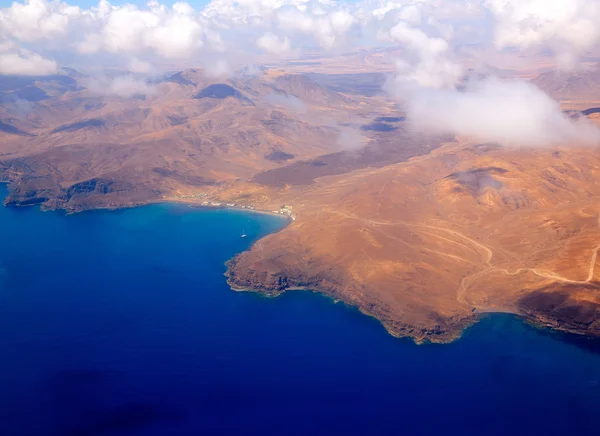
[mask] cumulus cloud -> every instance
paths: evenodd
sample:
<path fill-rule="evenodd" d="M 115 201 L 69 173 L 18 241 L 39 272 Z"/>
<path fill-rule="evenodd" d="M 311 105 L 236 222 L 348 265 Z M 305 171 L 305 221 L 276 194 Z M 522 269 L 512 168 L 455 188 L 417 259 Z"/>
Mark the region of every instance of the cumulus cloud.
<path fill-rule="evenodd" d="M 0 74 L 9 75 L 42 76 L 47 75 L 56 74 L 58 69 L 57 63 L 51 60 L 45 58 L 35 53 L 24 50 L 21 50 L 16 52 L 0 53 Z"/>
<path fill-rule="evenodd" d="M 324 5 L 317 3 L 317 6 L 307 7 L 287 6 L 277 9 L 275 16 L 276 24 L 281 31 L 302 33 L 304 38 L 314 38 L 315 42 L 321 47 L 325 49 L 331 49 L 337 45 L 343 43 L 350 29 L 355 22 L 355 18 L 349 10 L 343 9 L 332 9 L 328 10 L 324 9 Z"/>
<path fill-rule="evenodd" d="M 457 85 L 463 73 L 463 67 L 452 59 L 449 43 L 444 38 L 427 35 L 423 30 L 410 26 L 404 22 L 400 22 L 390 30 L 389 35 L 394 41 L 402 43 L 406 48 L 416 56 L 416 61 L 412 64 L 404 60 L 397 61 L 399 79 L 411 82 L 417 86 L 439 88 Z"/>
<path fill-rule="evenodd" d="M 66 4 L 59 1 L 50 2 L 45 0 L 27 0 L 23 3 L 14 2 L 9 8 L 0 10 L 0 24 L 3 30 L 15 38 L 25 42 L 37 41 L 45 39 L 54 39 L 63 37 L 67 35 L 71 20 L 81 16 L 82 12 L 79 7 Z"/>
<path fill-rule="evenodd" d="M 276 55 L 300 52 L 304 49 L 329 51 L 360 45 L 388 44 L 401 47 L 404 51 L 402 58 L 396 60 L 397 72 L 393 87 L 401 97 L 411 119 L 423 129 L 455 133 L 509 144 L 536 145 L 541 143 L 598 141 L 597 131 L 588 124 L 573 122 L 562 114 L 558 105 L 532 84 L 489 78 L 457 92 L 456 88 L 463 80 L 466 68 L 458 61 L 455 37 L 470 19 L 493 20 L 493 43 L 497 49 L 543 47 L 552 49 L 564 65 L 571 63 L 600 43 L 600 3 L 596 0 L 363 0 L 353 3 L 331 0 L 213 0 L 201 9 L 195 9 L 186 2 L 175 2 L 171 7 L 152 0 L 144 7 L 126 3 L 118 6 L 103 0 L 87 10 L 59 0 L 25 0 L 0 10 L 0 73 L 37 75 L 57 73 L 57 63 L 47 58 L 55 51 L 69 51 L 86 59 L 99 54 L 122 62 L 133 73 L 146 74 L 162 59 L 182 59 L 204 65 L 209 75 L 220 76 L 232 74 L 232 63 L 260 51 Z M 156 89 L 130 75 L 110 79 L 94 79 L 88 84 L 91 91 L 125 97 L 138 94 L 151 95 Z M 284 100 L 273 103 L 290 105 L 302 110 L 297 102 Z"/>
<path fill-rule="evenodd" d="M 396 60 L 396 66 L 398 83 L 403 82 L 402 87 L 426 87 L 437 88 L 452 87 L 459 83 L 463 75 L 464 68 L 455 58 L 451 41 L 454 34 L 454 30 L 452 24 L 440 22 L 433 13 L 442 5 L 436 0 L 419 2 L 409 2 L 400 6 L 387 3 L 385 8 L 375 10 L 372 14 L 378 18 L 377 29 L 377 38 L 381 41 L 391 42 L 395 45 L 400 45 L 406 52 L 402 58 Z M 454 1 L 450 0 L 449 3 L 456 5 Z"/>
<path fill-rule="evenodd" d="M 570 63 L 600 42 L 600 3 L 596 0 L 359 0 L 353 3 L 337 0 L 214 0 L 199 8 L 178 0 L 170 6 L 151 0 L 144 7 L 128 3 L 116 5 L 104 0 L 87 9 L 66 2 L 75 0 L 20 0 L 0 10 L 0 47 L 11 47 L 11 54 L 25 48 L 49 57 L 66 60 L 65 51 L 85 65 L 92 55 L 114 63 L 119 62 L 133 72 L 146 72 L 150 70 L 149 60 L 153 65 L 166 64 L 161 60 L 196 63 L 217 57 L 229 65 L 243 57 L 262 51 L 277 55 L 318 49 L 328 51 L 385 44 L 400 46 L 407 51 L 397 67 L 404 80 L 416 86 L 442 88 L 455 84 L 461 79 L 462 69 L 455 58 L 456 39 L 465 33 L 474 39 L 474 33 L 481 32 L 480 41 L 491 40 L 491 31 L 486 31 L 487 20 L 494 20 L 494 43 L 497 48 L 542 46 L 552 48 L 563 64 Z M 470 20 L 480 20 L 480 27 L 465 25 Z"/>
<path fill-rule="evenodd" d="M 269 53 L 277 54 L 281 54 L 290 52 L 291 48 L 289 39 L 286 37 L 280 38 L 274 34 L 269 32 L 261 36 L 257 41 L 256 45 L 263 50 Z"/>
<path fill-rule="evenodd" d="M 408 55 L 396 61 L 397 75 L 391 86 L 394 94 L 401 100 L 410 120 L 416 128 L 429 132 L 455 134 L 508 145 L 529 146 L 562 143 L 600 143 L 600 133 L 596 127 L 585 119 L 575 122 L 563 114 L 559 105 L 542 91 L 530 83 L 522 81 L 505 81 L 492 77 L 472 80 L 463 91 L 456 88 L 464 81 L 467 68 L 457 60 L 452 46 L 453 30 L 447 23 L 442 24 L 429 14 L 431 4 L 417 3 L 393 11 L 396 22 L 393 26 L 383 25 L 378 34 L 380 39 L 393 41 L 402 45 Z M 507 14 L 506 23 L 520 22 L 514 19 L 515 10 L 529 12 L 519 15 L 525 21 L 515 27 L 515 32 L 502 36 L 502 24 L 497 27 L 496 42 L 500 47 L 514 43 L 525 47 L 530 44 L 547 42 L 550 38 L 536 21 L 528 22 L 525 18 L 541 20 L 547 26 L 543 16 L 556 18 L 570 8 L 563 6 L 557 10 L 543 12 L 544 7 L 552 6 L 554 0 L 541 2 L 534 0 L 486 0 L 485 4 L 497 13 Z M 530 25 L 531 31 L 527 30 L 523 23 Z M 595 37 L 592 32 L 585 37 Z M 583 3 L 587 0 L 575 0 Z"/>
<path fill-rule="evenodd" d="M 568 66 L 572 65 L 577 58 L 600 42 L 600 3 L 596 0 L 485 0 L 484 4 L 492 13 L 496 21 L 494 42 L 498 48 L 511 47 L 529 48 L 539 46 L 552 48 L 558 53 L 558 59 Z"/>
<path fill-rule="evenodd" d="M 343 47 L 351 41 L 374 41 L 376 37 L 400 44 L 420 38 L 415 32 L 435 28 L 442 39 L 448 40 L 453 28 L 447 24 L 475 17 L 482 19 L 486 10 L 495 20 L 495 41 L 496 47 L 550 45 L 565 57 L 579 55 L 600 41 L 600 31 L 596 25 L 600 20 L 600 4 L 595 0 L 362 0 L 355 3 L 325 0 L 213 0 L 201 9 L 194 9 L 190 4 L 178 1 L 170 7 L 152 0 L 144 7 L 126 3 L 118 6 L 103 0 L 87 9 L 58 0 L 22 0 L 0 10 L 0 36 L 19 43 L 34 43 L 60 50 L 68 49 L 87 54 L 104 52 L 138 57 L 152 55 L 168 59 L 189 58 L 202 50 L 225 52 L 237 48 L 243 51 L 255 44 L 261 49 L 276 54 L 300 48 L 319 48 L 327 50 Z M 439 44 L 437 40 L 420 40 L 426 44 Z M 239 47 L 228 46 L 230 42 Z"/>
<path fill-rule="evenodd" d="M 600 144 L 600 131 L 590 122 L 584 119 L 575 122 L 563 114 L 559 105 L 543 92 L 529 82 L 519 81 L 504 81 L 494 78 L 488 78 L 469 87 L 461 92 L 451 89 L 415 89 L 405 105 L 411 122 L 419 128 L 435 132 L 463 135 L 507 145 L 524 146 L 540 146 L 562 143 Z"/>
<path fill-rule="evenodd" d="M 100 0 L 97 5 L 86 9 L 57 0 L 22 0 L 0 10 L 0 40 L 15 43 L 20 47 L 35 44 L 44 49 L 83 55 L 112 54 L 118 59 L 134 57 L 138 59 L 155 57 L 167 59 L 190 59 L 204 53 L 242 53 L 258 49 L 279 54 L 298 48 L 319 48 L 329 50 L 343 46 L 358 26 L 359 7 L 333 1 L 319 0 L 214 0 L 202 9 L 195 9 L 186 2 L 175 2 L 171 7 L 152 0 L 144 7 L 129 3 L 114 5 L 107 0 Z"/>
<path fill-rule="evenodd" d="M 95 13 L 89 16 L 89 29 L 84 38 L 76 47 L 81 53 L 95 53 L 103 51 L 111 53 L 123 53 L 134 54 L 149 50 L 164 58 L 175 58 L 188 57 L 203 46 L 203 29 L 194 10 L 189 4 L 177 2 L 170 9 L 153 1 L 149 2 L 147 10 L 141 10 L 136 6 L 129 4 L 121 6 L 112 6 L 105 0 L 101 0 Z"/>

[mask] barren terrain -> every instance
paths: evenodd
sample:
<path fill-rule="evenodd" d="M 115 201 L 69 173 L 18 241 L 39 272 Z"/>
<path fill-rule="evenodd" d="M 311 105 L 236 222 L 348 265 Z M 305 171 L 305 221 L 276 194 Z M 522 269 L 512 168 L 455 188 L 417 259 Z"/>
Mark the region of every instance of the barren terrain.
<path fill-rule="evenodd" d="M 274 293 L 297 287 L 315 289 L 359 307 L 382 321 L 391 334 L 424 340 L 445 341 L 453 339 L 482 312 L 512 312 L 561 329 L 595 335 L 599 333 L 596 259 L 600 243 L 600 190 L 596 182 L 600 168 L 600 161 L 586 150 L 541 150 L 524 152 L 460 142 L 447 144 L 427 155 L 381 168 L 358 171 L 351 175 L 323 178 L 311 189 L 293 187 L 264 195 L 275 203 L 292 206 L 296 220 L 283 231 L 265 238 L 230 263 L 230 282 L 234 287 Z"/>
<path fill-rule="evenodd" d="M 185 201 L 198 204 L 228 204 L 284 213 L 294 219 L 286 228 L 257 242 L 250 250 L 229 261 L 228 281 L 233 288 L 277 294 L 290 289 L 313 289 L 357 307 L 380 320 L 391 334 L 438 342 L 453 340 L 483 312 L 513 312 L 539 324 L 582 334 L 600 335 L 600 303 L 597 260 L 600 243 L 600 158 L 596 149 L 572 146 L 532 148 L 506 147 L 442 135 L 428 135 L 414 130 L 402 111 L 379 92 L 390 66 L 378 66 L 379 52 L 350 54 L 337 61 L 313 60 L 319 66 L 295 64 L 272 67 L 256 75 L 241 74 L 229 79 L 209 79 L 200 69 L 171 74 L 153 84 L 153 93 L 129 97 L 100 96 L 86 88 L 86 79 L 74 71 L 43 78 L 3 78 L 0 99 L 0 178 L 10 184 L 6 205 L 19 206 L 38 204 L 45 208 L 75 211 L 101 207 L 122 207 L 157 201 Z M 596 69 L 568 78 L 538 71 L 523 72 L 562 103 L 564 109 L 595 120 L 600 97 L 595 95 Z M 362 59 L 359 68 L 343 69 L 358 57 Z"/>

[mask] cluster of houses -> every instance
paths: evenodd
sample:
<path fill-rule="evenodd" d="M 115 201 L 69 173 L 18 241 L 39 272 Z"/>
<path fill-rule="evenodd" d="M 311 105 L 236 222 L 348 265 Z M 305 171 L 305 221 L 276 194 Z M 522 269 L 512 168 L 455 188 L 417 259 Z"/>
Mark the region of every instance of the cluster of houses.
<path fill-rule="evenodd" d="M 279 210 L 275 210 L 272 212 L 277 213 L 283 215 L 285 215 L 289 217 L 293 220 L 295 220 L 295 217 L 292 212 L 292 206 L 282 205 Z"/>
<path fill-rule="evenodd" d="M 234 203 L 224 203 L 205 200 L 201 204 L 208 207 L 227 207 L 243 209 L 251 210 L 255 210 L 255 207 L 248 205 L 241 205 Z M 293 220 L 295 220 L 295 217 L 292 212 L 292 207 L 287 205 L 282 205 L 278 210 L 274 210 L 271 212 L 278 214 L 287 216 Z M 180 199 L 198 199 L 207 197 L 208 194 L 204 193 L 196 193 L 194 194 L 179 194 L 174 196 L 175 198 Z"/>
<path fill-rule="evenodd" d="M 203 198 L 207 196 L 209 194 L 203 193 L 198 193 L 194 194 L 178 194 L 174 196 L 175 198 L 182 199 L 194 199 Z"/>
<path fill-rule="evenodd" d="M 252 206 L 246 205 L 239 205 L 235 203 L 224 203 L 209 201 L 205 201 L 201 203 L 203 206 L 216 207 L 228 207 L 244 209 L 252 210 L 256 209 Z"/>

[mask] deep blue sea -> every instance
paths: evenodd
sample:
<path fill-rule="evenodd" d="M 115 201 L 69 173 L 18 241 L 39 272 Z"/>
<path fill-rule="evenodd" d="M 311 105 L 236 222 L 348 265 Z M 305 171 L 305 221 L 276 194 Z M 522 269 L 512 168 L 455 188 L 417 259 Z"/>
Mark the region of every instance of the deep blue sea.
<path fill-rule="evenodd" d="M 600 346 L 599 342 L 535 329 L 510 316 L 489 316 L 465 333 L 463 338 L 449 345 L 415 345 L 411 341 L 392 338 L 377 321 L 314 293 L 296 291 L 274 298 L 229 290 L 224 277 L 224 262 L 262 236 L 285 225 L 279 218 L 233 211 L 196 209 L 183 205 L 164 204 L 124 210 L 87 212 L 74 215 L 28 209 L 0 208 L 0 436 L 136 435 L 265 434 L 423 435 L 598 434 L 600 427 Z"/>

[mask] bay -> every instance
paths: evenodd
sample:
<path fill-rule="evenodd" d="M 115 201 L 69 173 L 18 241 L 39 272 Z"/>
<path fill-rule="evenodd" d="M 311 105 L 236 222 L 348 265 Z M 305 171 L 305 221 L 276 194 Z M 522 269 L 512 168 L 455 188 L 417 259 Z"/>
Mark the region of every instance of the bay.
<path fill-rule="evenodd" d="M 490 315 L 466 332 L 460 340 L 448 345 L 415 345 L 411 340 L 392 338 L 377 321 L 313 292 L 293 291 L 274 299 L 230 290 L 224 278 L 225 262 L 260 238 L 286 225 L 277 217 L 236 211 L 198 209 L 176 204 L 160 204 L 131 209 L 87 212 L 73 215 L 29 209 L 0 208 L 0 435 L 85 435 L 332 434 L 577 434 L 597 432 L 600 422 L 600 342 L 534 328 L 509 315 Z"/>

